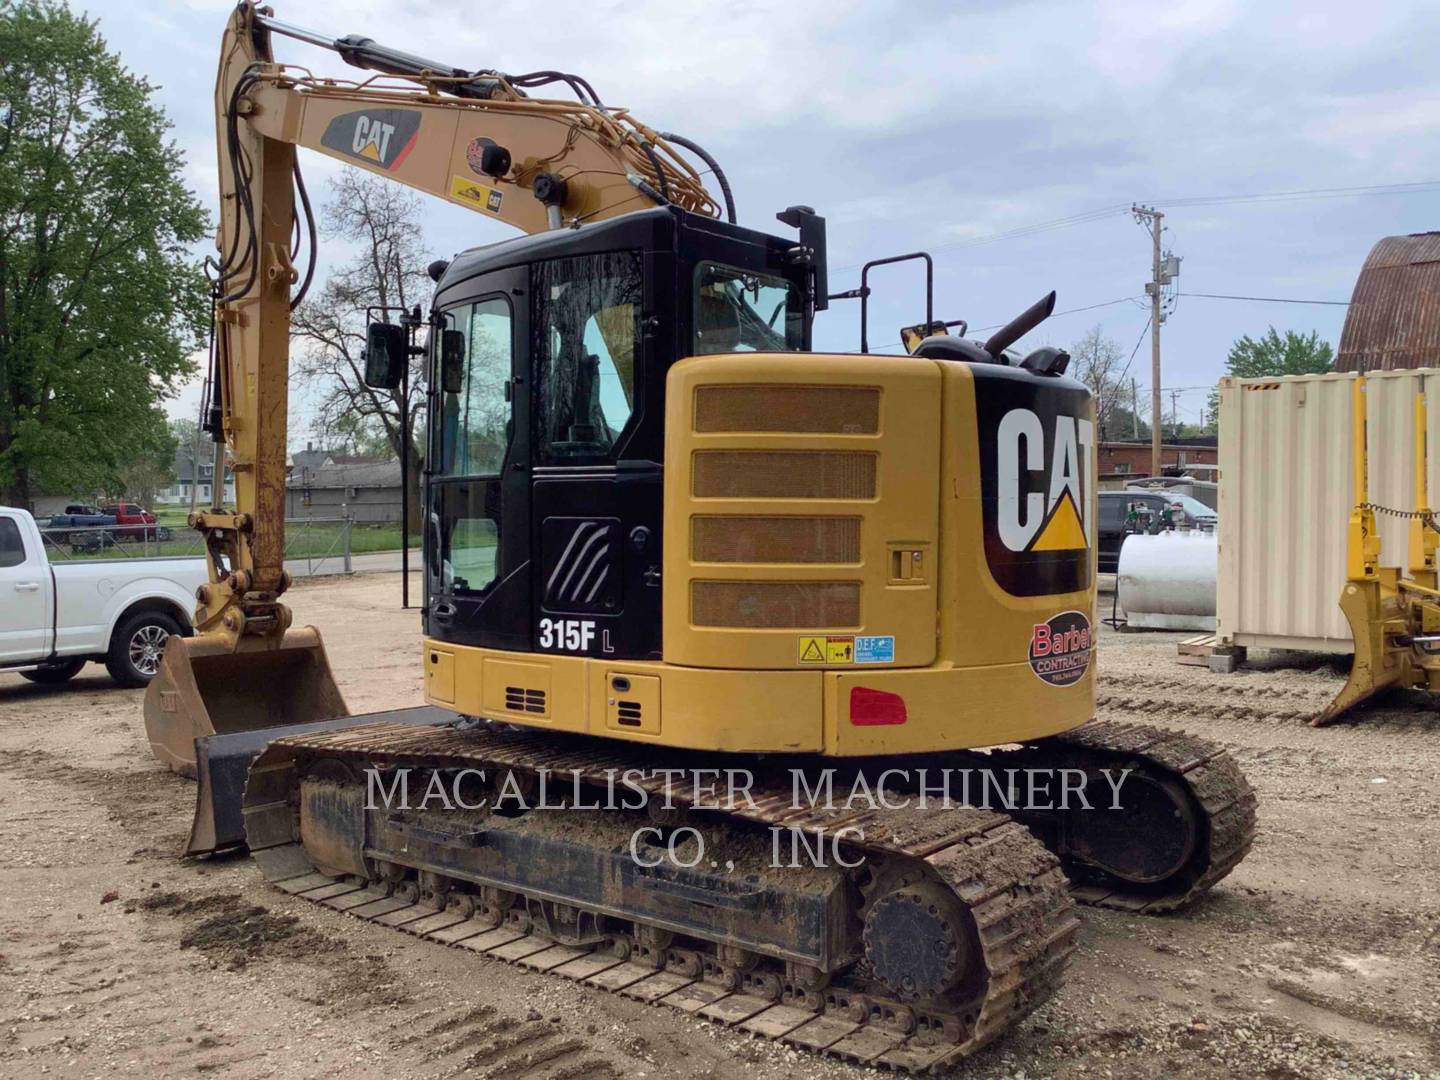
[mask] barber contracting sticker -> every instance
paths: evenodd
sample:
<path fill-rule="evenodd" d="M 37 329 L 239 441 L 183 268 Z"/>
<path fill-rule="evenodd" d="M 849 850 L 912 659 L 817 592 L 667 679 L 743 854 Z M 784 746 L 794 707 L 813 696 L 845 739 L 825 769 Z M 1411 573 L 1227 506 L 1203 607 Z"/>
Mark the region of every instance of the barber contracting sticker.
<path fill-rule="evenodd" d="M 1067 611 L 1054 616 L 1046 622 L 1034 625 L 1029 648 L 1029 664 L 1037 676 L 1046 682 L 1056 686 L 1068 686 L 1083 678 L 1091 662 L 1092 634 L 1091 624 L 1086 614 L 1076 611 Z"/>

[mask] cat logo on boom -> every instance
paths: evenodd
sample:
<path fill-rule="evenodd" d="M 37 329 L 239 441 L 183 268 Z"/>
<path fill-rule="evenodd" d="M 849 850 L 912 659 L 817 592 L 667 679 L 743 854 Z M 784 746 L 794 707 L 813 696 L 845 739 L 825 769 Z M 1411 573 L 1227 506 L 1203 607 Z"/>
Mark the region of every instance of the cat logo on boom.
<path fill-rule="evenodd" d="M 373 109 L 342 114 L 332 119 L 321 138 L 321 145 L 337 153 L 389 171 L 398 168 L 416 144 L 420 125 L 420 113 L 414 110 L 402 109 Z"/>

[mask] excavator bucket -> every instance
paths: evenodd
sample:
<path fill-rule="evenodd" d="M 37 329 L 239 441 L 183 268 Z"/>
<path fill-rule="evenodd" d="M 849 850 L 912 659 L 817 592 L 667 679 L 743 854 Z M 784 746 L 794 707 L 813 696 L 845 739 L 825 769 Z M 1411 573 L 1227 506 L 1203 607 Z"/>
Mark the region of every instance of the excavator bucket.
<path fill-rule="evenodd" d="M 196 739 L 291 726 L 350 716 L 349 711 L 334 680 L 318 630 L 311 626 L 288 630 L 278 644 L 261 638 L 243 639 L 238 650 L 207 635 L 192 638 L 170 637 L 157 674 L 145 694 L 144 713 L 147 735 L 156 758 L 177 773 L 194 779 L 197 775 Z"/>
<path fill-rule="evenodd" d="M 1372 698 L 1388 688 L 1408 681 L 1407 655 L 1405 649 L 1389 646 L 1387 642 L 1387 620 L 1397 614 L 1388 610 L 1393 604 L 1378 581 L 1352 582 L 1346 584 L 1340 600 L 1340 606 L 1348 621 L 1355 647 L 1350 675 L 1340 692 L 1327 708 L 1310 721 L 1312 726 L 1325 726 L 1335 721 L 1353 707 Z"/>

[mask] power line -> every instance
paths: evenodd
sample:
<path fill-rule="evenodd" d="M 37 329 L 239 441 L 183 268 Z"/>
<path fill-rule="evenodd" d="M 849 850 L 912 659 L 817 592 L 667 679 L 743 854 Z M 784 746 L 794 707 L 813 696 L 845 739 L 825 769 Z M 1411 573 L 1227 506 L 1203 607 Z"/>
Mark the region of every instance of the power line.
<path fill-rule="evenodd" d="M 1019 226 L 989 234 L 932 245 L 930 249 L 931 253 L 954 250 L 1026 237 L 1053 230 L 1100 220 L 1126 211 L 1129 207 L 1117 205 L 1032 224 Z M 858 269 L 865 263 L 859 263 L 833 268 L 836 272 Z"/>
<path fill-rule="evenodd" d="M 1440 180 L 1425 180 L 1412 182 L 1347 187 L 1304 189 L 1290 191 L 1229 195 L 1195 196 L 1154 200 L 1169 207 L 1198 206 L 1280 201 L 1296 201 L 1333 198 L 1364 197 L 1379 195 L 1422 193 L 1440 188 Z"/>
<path fill-rule="evenodd" d="M 1177 295 L 1192 297 L 1247 301 L 1336 306 L 1350 306 L 1350 302 L 1306 299 L 1263 297 L 1220 294 L 1189 293 L 1181 293 Z"/>
<path fill-rule="evenodd" d="M 1047 320 L 1066 315 L 1093 310 L 1127 302 L 1136 303 L 1141 298 L 1135 297 L 1124 297 L 1113 300 L 1052 313 Z M 966 328 L 966 334 L 979 334 L 989 330 L 994 330 L 1008 324 L 993 324 L 986 327 Z M 872 351 L 877 352 L 904 346 L 904 342 L 891 342 L 884 345 L 875 347 Z"/>
<path fill-rule="evenodd" d="M 1390 184 L 1308 189 L 1228 195 L 1192 196 L 1147 200 L 1151 205 L 1172 207 L 1193 207 L 1217 205 L 1240 205 L 1248 203 L 1282 202 L 1421 193 L 1440 190 L 1440 179 Z M 932 246 L 932 253 L 959 249 L 1026 237 L 1054 230 L 1092 222 L 1130 211 L 1130 205 L 1122 204 L 1097 209 Z M 862 263 L 831 268 L 836 272 L 861 268 Z"/>
<path fill-rule="evenodd" d="M 1128 302 L 1137 302 L 1139 297 L 1128 296 L 1117 299 L 1051 313 L 1049 317 L 1051 319 L 1061 316 L 1093 310 Z M 1008 324 L 994 324 L 989 326 L 975 328 L 966 332 L 978 333 L 999 328 Z"/>
<path fill-rule="evenodd" d="M 1126 364 L 1119 377 L 1122 380 L 1126 377 L 1140 346 L 1144 341 L 1146 334 L 1150 327 L 1150 317 L 1147 317 L 1147 321 L 1141 332 Z"/>

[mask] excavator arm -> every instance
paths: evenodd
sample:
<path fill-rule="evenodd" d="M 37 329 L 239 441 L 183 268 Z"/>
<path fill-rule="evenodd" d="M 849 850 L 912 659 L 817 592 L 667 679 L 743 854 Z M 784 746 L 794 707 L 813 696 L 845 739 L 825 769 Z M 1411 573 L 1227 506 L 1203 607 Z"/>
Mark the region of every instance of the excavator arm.
<path fill-rule="evenodd" d="M 235 476 L 235 506 L 223 506 L 218 480 L 212 505 L 189 521 L 204 537 L 210 582 L 198 591 L 194 639 L 173 638 L 145 700 L 147 731 L 156 756 L 178 772 L 195 774 L 197 737 L 332 719 L 348 715 L 315 628 L 290 629 L 291 612 L 280 599 L 290 582 L 283 565 L 291 310 L 301 301 L 314 273 L 316 233 L 295 150 L 306 147 L 529 232 L 580 225 L 666 202 L 693 213 L 718 217 L 722 209 L 671 140 L 697 153 L 721 176 L 704 150 L 676 136 L 664 137 L 620 109 L 604 107 L 584 79 L 551 71 L 512 76 L 493 71 L 470 72 L 401 53 L 360 37 L 333 39 L 286 24 L 247 0 L 235 9 L 224 36 L 214 94 L 221 202 L 216 258 L 209 262 L 216 311 L 207 426 L 215 440 L 217 476 L 229 461 Z M 271 41 L 278 34 L 334 50 L 349 64 L 375 73 L 358 82 L 319 77 L 306 68 L 275 62 Z M 547 100 L 527 96 L 526 88 L 566 82 L 582 100 Z M 308 255 L 304 269 L 296 265 L 302 247 Z"/>

